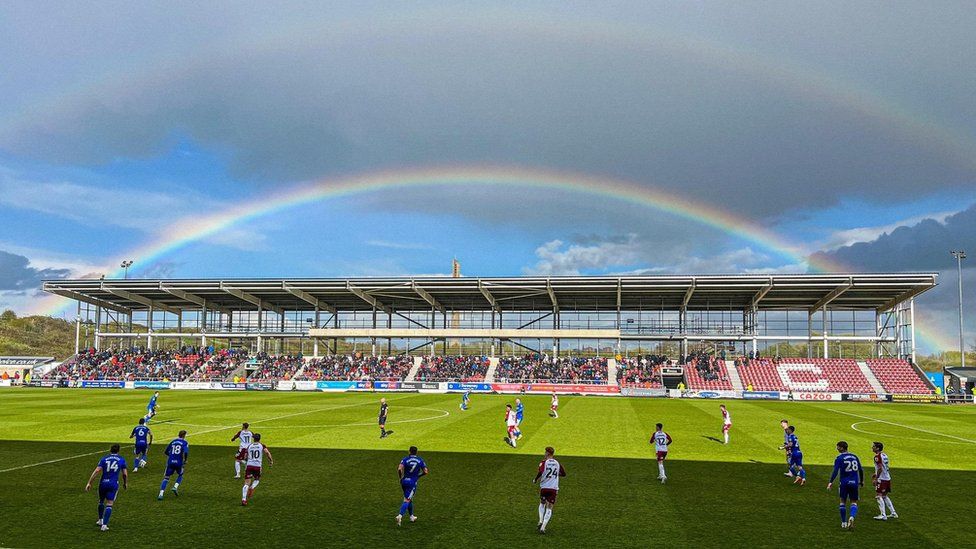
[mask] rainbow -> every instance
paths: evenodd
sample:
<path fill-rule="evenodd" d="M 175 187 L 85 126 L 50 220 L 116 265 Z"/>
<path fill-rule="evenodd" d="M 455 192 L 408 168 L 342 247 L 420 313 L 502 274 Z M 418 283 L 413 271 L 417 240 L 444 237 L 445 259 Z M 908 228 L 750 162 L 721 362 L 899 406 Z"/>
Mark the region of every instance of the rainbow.
<path fill-rule="evenodd" d="M 248 221 L 296 207 L 321 201 L 372 193 L 401 190 L 438 189 L 449 190 L 468 187 L 531 189 L 573 193 L 586 196 L 606 198 L 651 209 L 708 226 L 728 235 L 754 244 L 796 264 L 804 264 L 813 270 L 824 272 L 843 272 L 852 270 L 843 264 L 821 259 L 812 261 L 800 246 L 756 223 L 710 205 L 692 201 L 680 195 L 622 180 L 556 171 L 494 166 L 490 167 L 438 167 L 422 169 L 373 172 L 350 177 L 328 178 L 297 185 L 274 195 L 243 201 L 217 212 L 178 220 L 159 232 L 163 236 L 120 254 L 106 264 L 116 266 L 124 259 L 134 258 L 142 265 L 148 265 L 186 246 Z M 35 314 L 53 316 L 63 311 L 70 301 L 57 296 L 50 296 L 36 301 Z M 916 336 L 933 349 L 952 348 L 951 344 L 936 335 L 917 328 Z M 120 277 L 121 268 L 106 268 L 106 278 Z"/>

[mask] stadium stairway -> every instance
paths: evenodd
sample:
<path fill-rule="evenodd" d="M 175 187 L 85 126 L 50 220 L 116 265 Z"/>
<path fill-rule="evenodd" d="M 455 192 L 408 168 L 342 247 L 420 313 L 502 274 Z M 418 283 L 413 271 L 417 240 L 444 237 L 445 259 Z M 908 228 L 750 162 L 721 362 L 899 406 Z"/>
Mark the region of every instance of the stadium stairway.
<path fill-rule="evenodd" d="M 424 358 L 420 356 L 414 356 L 413 359 L 413 365 L 404 380 L 405 381 L 415 381 L 417 374 L 418 374 L 422 364 L 423 364 Z"/>
<path fill-rule="evenodd" d="M 618 386 L 617 378 L 617 374 L 618 368 L 617 362 L 615 358 L 609 358 L 607 361 L 607 376 L 608 386 Z"/>
<path fill-rule="evenodd" d="M 499 365 L 499 358 L 495 357 L 489 357 L 489 367 L 486 373 L 484 381 L 486 383 L 495 383 L 495 377 L 498 365 Z"/>
<path fill-rule="evenodd" d="M 734 390 L 739 392 L 744 391 L 744 387 L 734 360 L 724 360 L 728 374 L 729 380 L 732 384 Z"/>
<path fill-rule="evenodd" d="M 857 364 L 862 373 L 869 383 L 876 394 L 883 394 L 887 392 L 882 385 L 868 365 L 865 361 L 857 361 Z"/>
<path fill-rule="evenodd" d="M 291 379 L 296 379 L 302 375 L 308 364 L 309 360 L 308 358 L 303 357 L 302 361 L 302 365 L 291 377 Z"/>

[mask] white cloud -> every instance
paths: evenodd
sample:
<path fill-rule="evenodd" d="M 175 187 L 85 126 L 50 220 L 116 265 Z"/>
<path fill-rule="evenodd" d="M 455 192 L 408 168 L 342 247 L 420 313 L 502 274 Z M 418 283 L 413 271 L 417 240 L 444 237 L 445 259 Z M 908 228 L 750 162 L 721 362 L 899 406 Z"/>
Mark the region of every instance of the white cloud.
<path fill-rule="evenodd" d="M 365 242 L 366 245 L 376 247 L 403 250 L 430 250 L 434 248 L 428 244 L 417 243 L 401 242 L 381 240 L 370 240 Z"/>

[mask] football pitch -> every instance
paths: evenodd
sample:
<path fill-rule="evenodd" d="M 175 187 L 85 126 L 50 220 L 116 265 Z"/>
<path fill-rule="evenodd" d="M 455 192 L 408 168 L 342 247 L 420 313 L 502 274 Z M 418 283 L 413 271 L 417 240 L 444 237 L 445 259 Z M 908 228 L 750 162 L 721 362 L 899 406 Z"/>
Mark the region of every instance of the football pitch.
<path fill-rule="evenodd" d="M 10 389 L 0 391 L 0 547 L 119 546 L 238 546 L 242 545 L 383 547 L 540 546 L 552 547 L 753 546 L 971 546 L 976 458 L 976 406 L 645 399 L 561 396 L 558 420 L 548 417 L 549 396 L 525 396 L 524 436 L 515 450 L 504 443 L 504 408 L 515 396 L 474 394 L 468 411 L 459 410 L 460 395 L 390 393 L 385 395 L 270 392 L 161 392 L 148 466 L 130 475 L 128 491 L 120 491 L 108 533 L 97 529 L 97 493 L 83 491 L 89 475 L 112 442 L 123 443 L 122 454 L 133 467 L 129 433 L 145 411 L 149 391 Z M 867 468 L 857 525 L 852 532 L 840 529 L 836 491 L 826 491 L 837 440 L 845 439 Z M 246 420 L 274 453 L 275 466 L 267 466 L 249 507 L 240 506 L 241 481 L 233 479 L 236 444 L 229 440 Z M 553 446 L 566 471 L 547 535 L 537 533 L 538 489 L 532 482 L 545 446 Z M 402 499 L 395 468 L 410 445 L 417 445 L 431 472 L 420 480 L 414 504 L 419 520 L 397 528 L 394 519 Z M 181 428 L 189 432 L 190 455 L 180 496 L 156 500 L 164 464 L 162 450 Z M 892 465 L 892 498 L 900 517 L 886 522 L 871 520 L 878 510 L 870 483 L 872 442 L 882 440 Z M 786 476 L 779 421 L 785 417 L 796 426 L 808 472 L 807 486 L 798 487 Z M 667 461 L 668 484 L 660 484 L 649 437 L 658 421 L 674 439 Z M 721 444 L 720 402 L 728 406 L 733 419 L 730 445 Z M 380 439 L 376 421 L 381 395 L 389 402 L 388 438 Z"/>

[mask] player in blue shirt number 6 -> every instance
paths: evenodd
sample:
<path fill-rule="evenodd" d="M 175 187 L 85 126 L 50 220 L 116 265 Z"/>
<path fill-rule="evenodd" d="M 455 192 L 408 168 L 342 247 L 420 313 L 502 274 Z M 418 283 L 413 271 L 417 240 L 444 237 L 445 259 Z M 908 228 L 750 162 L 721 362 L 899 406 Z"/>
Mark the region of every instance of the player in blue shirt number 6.
<path fill-rule="evenodd" d="M 839 454 L 835 460 L 833 471 L 826 489 L 830 490 L 835 479 L 840 475 L 839 494 L 840 501 L 839 510 L 841 521 L 841 528 L 852 529 L 858 508 L 858 488 L 863 485 L 864 476 L 862 467 L 858 457 L 848 451 L 848 443 L 844 441 L 839 441 L 836 447 Z M 850 501 L 848 519 L 846 506 L 846 501 Z"/>
<path fill-rule="evenodd" d="M 123 489 L 127 489 L 127 467 L 125 459 L 119 455 L 120 444 L 113 444 L 110 450 L 110 454 L 102 458 L 92 473 L 84 490 L 90 491 L 95 478 L 100 472 L 101 476 L 98 488 L 99 492 L 98 519 L 96 525 L 100 527 L 102 531 L 107 531 L 117 493 L 119 488 L 119 477 L 121 476 Z"/>
<path fill-rule="evenodd" d="M 162 500 L 169 480 L 172 475 L 176 473 L 177 479 L 172 488 L 174 495 L 179 496 L 179 487 L 183 480 L 184 466 L 188 459 L 188 454 L 189 446 L 185 438 L 187 434 L 186 430 L 181 430 L 178 435 L 167 447 L 164 453 L 167 457 L 167 461 L 166 470 L 162 481 L 157 499 Z"/>
<path fill-rule="evenodd" d="M 397 525 L 400 526 L 404 515 L 409 513 L 409 520 L 414 523 L 417 519 L 413 512 L 413 504 L 412 500 L 416 491 L 417 483 L 420 477 L 430 473 L 424 460 L 417 455 L 418 451 L 417 446 L 411 446 L 407 457 L 403 458 L 398 466 L 398 472 L 404 500 L 401 506 L 398 514 L 395 518 Z"/>
<path fill-rule="evenodd" d="M 130 439 L 135 438 L 134 451 L 135 455 L 133 472 L 137 472 L 140 467 L 145 467 L 147 464 L 146 458 L 149 447 L 152 443 L 153 437 L 151 430 L 145 424 L 145 418 L 140 418 L 139 425 L 134 428 L 130 435 Z"/>

